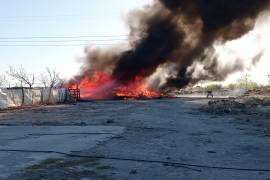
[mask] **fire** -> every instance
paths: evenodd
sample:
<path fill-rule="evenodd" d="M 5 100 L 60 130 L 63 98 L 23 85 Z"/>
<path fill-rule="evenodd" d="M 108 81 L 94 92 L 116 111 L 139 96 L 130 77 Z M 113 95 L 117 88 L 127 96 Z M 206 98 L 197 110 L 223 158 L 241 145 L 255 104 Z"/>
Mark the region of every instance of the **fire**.
<path fill-rule="evenodd" d="M 123 99 L 129 99 L 150 98 L 158 98 L 162 96 L 162 94 L 152 89 L 146 85 L 142 77 L 138 76 L 133 80 L 125 84 L 119 84 L 119 82 L 113 78 L 112 78 L 111 74 L 103 72 L 96 72 L 92 77 L 84 76 L 79 83 L 74 83 L 69 85 L 69 88 L 76 89 L 76 88 L 80 89 L 81 97 L 81 99 L 86 100 L 100 100 L 120 98 Z"/>
<path fill-rule="evenodd" d="M 161 94 L 153 90 L 148 87 L 143 83 L 143 79 L 141 77 L 137 76 L 134 81 L 127 83 L 129 84 L 123 85 L 115 89 L 115 92 L 116 96 L 120 97 L 131 98 L 157 98 L 161 96 Z"/>

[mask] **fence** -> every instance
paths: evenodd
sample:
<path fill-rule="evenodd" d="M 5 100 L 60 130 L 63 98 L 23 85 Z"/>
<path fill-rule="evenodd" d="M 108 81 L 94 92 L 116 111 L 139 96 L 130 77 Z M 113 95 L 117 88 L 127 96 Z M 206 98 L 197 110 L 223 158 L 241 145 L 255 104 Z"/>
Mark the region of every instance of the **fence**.
<path fill-rule="evenodd" d="M 35 88 L 31 89 L 27 88 L 2 88 L 4 89 L 0 89 L 0 108 L 14 107 L 24 105 L 31 105 L 47 103 L 63 103 L 68 100 L 69 95 L 68 94 L 67 90 L 64 88 L 56 89 L 52 89 L 51 94 L 50 96 L 50 88 Z"/>

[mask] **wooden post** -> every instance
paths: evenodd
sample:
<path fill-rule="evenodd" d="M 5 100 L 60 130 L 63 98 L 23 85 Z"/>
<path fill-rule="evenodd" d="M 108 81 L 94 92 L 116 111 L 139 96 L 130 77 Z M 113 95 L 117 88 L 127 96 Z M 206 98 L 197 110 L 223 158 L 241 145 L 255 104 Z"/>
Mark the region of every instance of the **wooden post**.
<path fill-rule="evenodd" d="M 78 84 L 76 86 L 76 91 L 77 101 L 81 100 L 80 99 L 80 90 Z"/>

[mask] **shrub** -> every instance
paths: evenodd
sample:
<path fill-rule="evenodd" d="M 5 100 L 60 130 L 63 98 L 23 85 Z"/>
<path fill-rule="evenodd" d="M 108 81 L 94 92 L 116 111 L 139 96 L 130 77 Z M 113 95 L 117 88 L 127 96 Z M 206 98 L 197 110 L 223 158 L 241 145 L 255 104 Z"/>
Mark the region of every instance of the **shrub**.
<path fill-rule="evenodd" d="M 237 89 L 237 84 L 229 84 L 224 88 L 227 89 L 232 90 Z"/>
<path fill-rule="evenodd" d="M 247 74 L 243 76 L 238 80 L 237 86 L 240 88 L 250 90 L 251 88 L 251 90 L 256 88 L 260 86 L 255 82 L 250 79 L 250 75 Z"/>
<path fill-rule="evenodd" d="M 220 84 L 209 84 L 211 85 L 207 85 L 205 88 L 206 91 L 213 91 L 222 89 L 222 85 Z"/>

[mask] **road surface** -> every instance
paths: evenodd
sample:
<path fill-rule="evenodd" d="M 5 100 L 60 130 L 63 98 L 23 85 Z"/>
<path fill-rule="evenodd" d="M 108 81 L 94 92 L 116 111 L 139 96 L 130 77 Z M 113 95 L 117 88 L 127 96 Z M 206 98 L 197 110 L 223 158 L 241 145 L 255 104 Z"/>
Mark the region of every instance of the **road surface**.
<path fill-rule="evenodd" d="M 150 180 L 218 180 L 268 180 L 270 176 L 270 139 L 259 122 L 259 118 L 264 119 L 270 117 L 255 113 L 247 114 L 215 115 L 200 111 L 200 106 L 207 101 L 202 99 L 162 99 L 147 101 L 106 101 L 82 103 L 75 105 L 66 105 L 47 107 L 4 113 L 0 113 L 0 124 L 2 129 L 0 133 L 0 149 L 27 150 L 27 152 L 16 151 L 10 152 L 0 151 L 0 169 L 5 170 L 6 174 L 2 175 L 2 179 L 80 179 L 84 180 L 91 179 L 139 180 L 143 179 Z"/>

